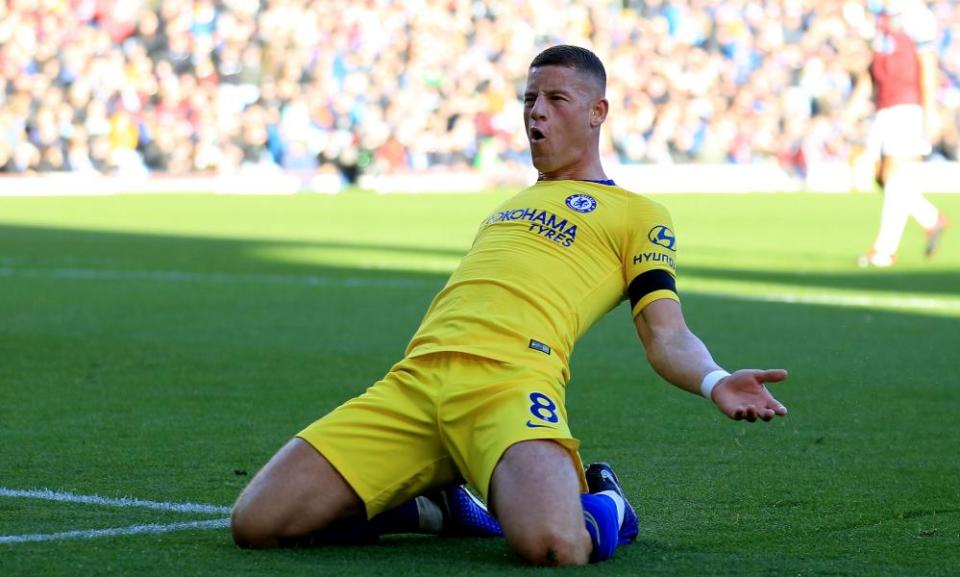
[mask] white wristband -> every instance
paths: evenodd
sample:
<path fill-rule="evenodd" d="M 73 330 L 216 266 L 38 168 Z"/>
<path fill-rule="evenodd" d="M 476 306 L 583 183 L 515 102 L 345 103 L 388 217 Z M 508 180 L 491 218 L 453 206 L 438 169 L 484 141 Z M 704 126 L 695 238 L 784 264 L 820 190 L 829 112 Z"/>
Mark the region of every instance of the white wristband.
<path fill-rule="evenodd" d="M 732 374 L 722 369 L 718 369 L 707 374 L 703 379 L 700 386 L 700 390 L 703 397 L 712 400 L 712 391 L 720 380 Z"/>

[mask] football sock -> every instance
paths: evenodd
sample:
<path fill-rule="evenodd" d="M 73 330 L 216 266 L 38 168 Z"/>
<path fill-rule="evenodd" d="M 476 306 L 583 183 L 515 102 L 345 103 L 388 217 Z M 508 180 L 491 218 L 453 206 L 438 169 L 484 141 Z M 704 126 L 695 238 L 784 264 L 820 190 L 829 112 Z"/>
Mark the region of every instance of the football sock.
<path fill-rule="evenodd" d="M 370 523 L 374 531 L 379 535 L 401 533 L 423 533 L 439 534 L 442 527 L 442 514 L 437 506 L 423 497 L 418 497 L 380 514 L 371 519 Z"/>
<path fill-rule="evenodd" d="M 443 516 L 438 506 L 425 497 L 418 497 L 380 514 L 368 521 L 362 514 L 334 522 L 331 526 L 306 536 L 294 539 L 285 544 L 290 546 L 305 547 L 324 545 L 358 545 L 375 543 L 381 535 L 401 533 L 415 533 L 440 534 L 443 527 Z"/>
<path fill-rule="evenodd" d="M 880 229 L 873 245 L 875 252 L 883 256 L 891 256 L 896 254 L 906 224 L 909 216 L 909 204 L 911 192 L 910 183 L 905 181 L 901 175 L 895 175 L 885 184 Z"/>
<path fill-rule="evenodd" d="M 581 494 L 581 500 L 586 528 L 590 536 L 593 546 L 590 556 L 590 563 L 603 561 L 612 557 L 618 545 L 619 539 L 619 527 L 618 508 L 616 502 L 606 494 Z"/>
<path fill-rule="evenodd" d="M 622 526 L 624 519 L 626 506 L 623 498 L 616 491 L 608 490 L 597 493 L 599 495 L 604 495 L 613 500 L 616 506 L 617 510 L 618 528 Z"/>
<path fill-rule="evenodd" d="M 419 496 L 414 501 L 418 508 L 419 528 L 419 532 L 433 534 L 440 534 L 444 528 L 444 518 L 443 513 L 438 505 L 428 498 L 424 496 Z"/>
<path fill-rule="evenodd" d="M 303 536 L 281 540 L 281 546 L 288 547 L 312 547 L 322 545 L 355 545 L 372 544 L 377 542 L 379 535 L 373 528 L 372 524 L 362 514 L 339 520 L 322 530 Z"/>
<path fill-rule="evenodd" d="M 382 513 L 369 520 L 360 515 L 337 521 L 329 527 L 306 536 L 284 541 L 284 546 L 307 547 L 328 544 L 366 544 L 375 543 L 381 535 L 404 533 L 416 533 L 436 535 L 471 536 L 501 536 L 502 531 L 496 519 L 492 517 L 479 501 L 468 497 L 462 487 L 453 495 L 459 501 L 446 503 L 448 519 L 438 503 L 426 496 L 420 496 Z"/>
<path fill-rule="evenodd" d="M 926 232 L 936 227 L 941 221 L 941 216 L 937 208 L 922 194 L 917 194 L 910 206 L 910 214 Z"/>

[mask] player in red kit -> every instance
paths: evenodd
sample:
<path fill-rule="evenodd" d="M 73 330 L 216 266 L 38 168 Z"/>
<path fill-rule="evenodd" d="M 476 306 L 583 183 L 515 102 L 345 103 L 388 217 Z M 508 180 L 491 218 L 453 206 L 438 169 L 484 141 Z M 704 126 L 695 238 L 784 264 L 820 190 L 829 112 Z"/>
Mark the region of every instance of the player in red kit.
<path fill-rule="evenodd" d="M 892 265 L 908 218 L 913 217 L 927 233 L 926 255 L 930 257 L 936 250 L 941 236 L 949 221 L 923 194 L 911 176 L 911 167 L 915 167 L 930 150 L 930 142 L 937 130 L 936 114 L 937 58 L 934 43 L 936 36 L 936 18 L 921 0 L 884 0 L 877 3 L 876 33 L 872 41 L 872 58 L 868 74 L 863 75 L 858 91 L 862 93 L 872 85 L 876 114 L 868 139 L 868 154 L 879 161 L 876 177 L 884 192 L 880 229 L 871 249 L 858 260 L 858 265 L 884 267 Z"/>

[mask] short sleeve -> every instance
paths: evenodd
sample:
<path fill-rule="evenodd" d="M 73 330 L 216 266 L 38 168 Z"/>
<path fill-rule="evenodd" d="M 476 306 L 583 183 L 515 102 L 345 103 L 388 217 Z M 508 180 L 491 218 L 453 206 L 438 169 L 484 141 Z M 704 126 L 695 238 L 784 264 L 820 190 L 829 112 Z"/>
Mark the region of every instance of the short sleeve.
<path fill-rule="evenodd" d="M 634 317 L 648 304 L 659 299 L 666 298 L 679 301 L 676 285 L 677 238 L 669 212 L 661 205 L 637 195 L 628 205 L 627 238 L 624 246 L 623 261 L 627 297 L 630 301 L 632 313 Z"/>

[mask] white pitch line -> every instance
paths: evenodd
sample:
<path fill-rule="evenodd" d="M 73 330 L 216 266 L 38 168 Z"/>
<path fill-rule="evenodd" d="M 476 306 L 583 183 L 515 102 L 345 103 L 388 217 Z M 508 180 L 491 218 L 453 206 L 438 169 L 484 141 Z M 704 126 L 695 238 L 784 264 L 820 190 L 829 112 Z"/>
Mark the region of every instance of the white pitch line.
<path fill-rule="evenodd" d="M 393 288 L 402 287 L 414 288 L 437 287 L 439 282 L 425 279 L 386 277 L 346 277 L 318 275 L 251 274 L 239 273 L 182 271 L 170 270 L 126 271 L 106 269 L 72 268 L 27 268 L 0 266 L 0 277 L 17 278 L 45 278 L 83 280 L 174 282 L 205 284 L 230 284 L 235 283 L 304 286 L 381 287 Z M 931 297 L 906 297 L 878 294 L 816 294 L 783 292 L 760 295 L 738 294 L 725 291 L 694 289 L 680 292 L 701 296 L 728 298 L 749 301 L 853 307 L 899 309 L 929 311 L 960 311 L 960 300 Z"/>
<path fill-rule="evenodd" d="M 0 497 L 28 498 L 62 502 L 77 503 L 118 507 L 134 507 L 165 511 L 185 513 L 224 514 L 231 512 L 229 507 L 205 504 L 160 502 L 133 498 L 112 498 L 95 495 L 79 495 L 67 492 L 54 491 L 46 489 L 34 490 L 22 490 L 0 487 Z"/>
<path fill-rule="evenodd" d="M 764 295 L 755 297 L 755 300 L 789 303 L 841 305 L 855 307 L 862 307 L 885 306 L 898 308 L 934 310 L 960 310 L 960 301 L 932 298 L 859 295 L 830 295 L 802 294 L 798 295 L 785 294 L 781 295 Z"/>
<path fill-rule="evenodd" d="M 728 298 L 736 300 L 793 304 L 805 304 L 868 308 L 883 308 L 932 311 L 960 311 L 960 300 L 954 299 L 943 299 L 928 297 L 904 297 L 880 295 L 808 294 L 779 293 L 760 295 L 753 295 L 737 294 L 706 290 L 680 291 L 701 296 Z"/>
<path fill-rule="evenodd" d="M 88 539 L 114 536 L 170 532 L 184 530 L 207 529 L 215 529 L 228 527 L 230 522 L 228 518 L 211 520 L 181 522 L 165 524 L 147 524 L 103 529 L 81 530 L 44 534 L 0 535 L 0 544 L 34 542 L 75 539 Z"/>

